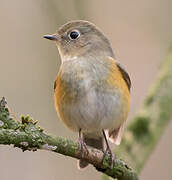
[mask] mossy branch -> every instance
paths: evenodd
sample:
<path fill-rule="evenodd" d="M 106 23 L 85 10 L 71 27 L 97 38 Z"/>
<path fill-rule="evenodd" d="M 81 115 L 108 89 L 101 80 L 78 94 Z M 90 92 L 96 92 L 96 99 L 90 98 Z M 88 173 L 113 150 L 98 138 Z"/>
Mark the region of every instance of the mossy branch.
<path fill-rule="evenodd" d="M 79 144 L 67 139 L 60 137 L 54 137 L 47 134 L 43 132 L 43 129 L 36 125 L 38 121 L 34 121 L 34 120 L 28 116 L 21 116 L 21 122 L 15 119 L 11 114 L 9 109 L 6 104 L 5 98 L 3 98 L 0 103 L 0 144 L 7 145 L 13 145 L 16 147 L 20 148 L 24 151 L 28 150 L 31 151 L 35 151 L 39 149 L 42 150 L 47 150 L 58 153 L 75 158 L 79 159 L 83 159 L 87 161 L 94 166 L 97 170 L 102 172 L 110 176 L 119 180 L 136 180 L 138 179 L 136 174 L 126 163 L 121 160 L 116 158 L 114 166 L 111 170 L 109 164 L 110 159 L 107 155 L 103 160 L 103 152 L 95 149 L 88 148 L 89 153 L 86 153 L 82 156 L 80 151 Z"/>

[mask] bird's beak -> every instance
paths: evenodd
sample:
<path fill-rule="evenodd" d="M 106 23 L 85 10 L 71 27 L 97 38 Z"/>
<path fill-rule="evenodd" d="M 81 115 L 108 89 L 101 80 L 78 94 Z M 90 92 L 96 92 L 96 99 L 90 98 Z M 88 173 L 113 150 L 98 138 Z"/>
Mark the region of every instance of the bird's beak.
<path fill-rule="evenodd" d="M 55 35 L 45 35 L 42 37 L 50 40 L 57 41 L 58 41 L 58 37 L 54 34 Z"/>

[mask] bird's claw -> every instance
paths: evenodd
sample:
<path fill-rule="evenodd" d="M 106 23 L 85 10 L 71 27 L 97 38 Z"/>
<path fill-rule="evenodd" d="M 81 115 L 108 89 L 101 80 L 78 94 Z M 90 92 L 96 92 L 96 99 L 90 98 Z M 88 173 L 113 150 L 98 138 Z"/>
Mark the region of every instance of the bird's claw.
<path fill-rule="evenodd" d="M 115 156 L 113 152 L 112 153 L 111 149 L 107 148 L 105 152 L 104 151 L 103 159 L 104 159 L 106 155 L 110 155 L 110 163 L 109 164 L 111 169 L 113 169 L 115 161 Z"/>
<path fill-rule="evenodd" d="M 81 154 L 82 158 L 86 153 L 87 156 L 89 152 L 87 148 L 87 147 L 82 138 L 78 138 L 79 149 L 81 152 Z"/>

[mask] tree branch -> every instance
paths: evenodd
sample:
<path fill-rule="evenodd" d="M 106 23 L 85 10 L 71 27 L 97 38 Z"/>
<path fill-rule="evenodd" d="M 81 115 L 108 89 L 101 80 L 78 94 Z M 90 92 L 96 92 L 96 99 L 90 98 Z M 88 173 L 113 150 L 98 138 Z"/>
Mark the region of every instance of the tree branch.
<path fill-rule="evenodd" d="M 21 116 L 21 122 L 17 121 L 11 114 L 6 104 L 5 98 L 3 98 L 0 103 L 0 144 L 9 145 L 14 145 L 14 147 L 20 148 L 24 151 L 28 150 L 35 151 L 39 149 L 43 150 L 47 150 L 58 153 L 75 158 L 79 159 L 83 159 L 87 161 L 94 166 L 97 170 L 102 172 L 110 176 L 119 180 L 136 180 L 138 179 L 136 174 L 126 163 L 121 160 L 116 158 L 114 166 L 111 170 L 109 164 L 110 159 L 107 155 L 103 160 L 103 152 L 95 149 L 88 148 L 89 154 L 85 153 L 82 157 L 78 143 L 76 143 L 71 140 L 66 139 L 61 137 L 54 137 L 47 134 L 43 132 L 43 129 L 36 125 L 37 121 L 34 120 L 28 116 Z"/>

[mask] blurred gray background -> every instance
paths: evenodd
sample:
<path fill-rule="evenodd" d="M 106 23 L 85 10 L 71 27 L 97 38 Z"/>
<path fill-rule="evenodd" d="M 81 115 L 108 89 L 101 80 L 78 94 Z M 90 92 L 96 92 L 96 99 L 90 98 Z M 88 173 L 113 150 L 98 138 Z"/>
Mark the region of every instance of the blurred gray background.
<path fill-rule="evenodd" d="M 132 103 L 129 121 L 141 106 L 142 102 L 150 87 L 154 81 L 162 60 L 166 57 L 170 43 L 172 39 L 172 0 L 146 0 L 142 1 L 134 0 L 130 1 L 104 0 L 90 0 L 84 1 L 80 0 L 36 0 L 38 1 L 30 0 L 0 0 L 0 81 L 1 85 L 0 92 L 0 96 L 6 96 L 9 105 L 18 117 L 22 114 L 29 114 L 34 118 L 39 120 L 39 125 L 45 128 L 49 133 L 60 136 L 76 139 L 77 135 L 64 127 L 62 123 L 58 120 L 54 107 L 53 96 L 53 85 L 59 66 L 59 56 L 56 48 L 54 44 L 42 38 L 43 34 L 54 33 L 59 26 L 70 20 L 77 19 L 82 19 L 91 21 L 101 28 L 110 39 L 117 58 L 130 74 L 132 82 Z M 31 180 L 55 180 L 59 179 L 66 180 L 70 179 L 79 180 L 83 180 L 92 179 L 96 180 L 101 179 L 101 174 L 94 170 L 91 166 L 83 171 L 79 171 L 76 166 L 76 160 L 57 154 L 45 151 L 29 152 L 24 153 L 19 149 L 1 145 L 0 148 L 0 179 L 5 180 Z M 141 180 L 146 179 L 167 180 L 172 179 L 171 157 L 172 147 L 172 143 L 171 139 L 172 133 L 172 124 L 170 124 L 160 142 L 145 166 L 141 174 Z"/>

